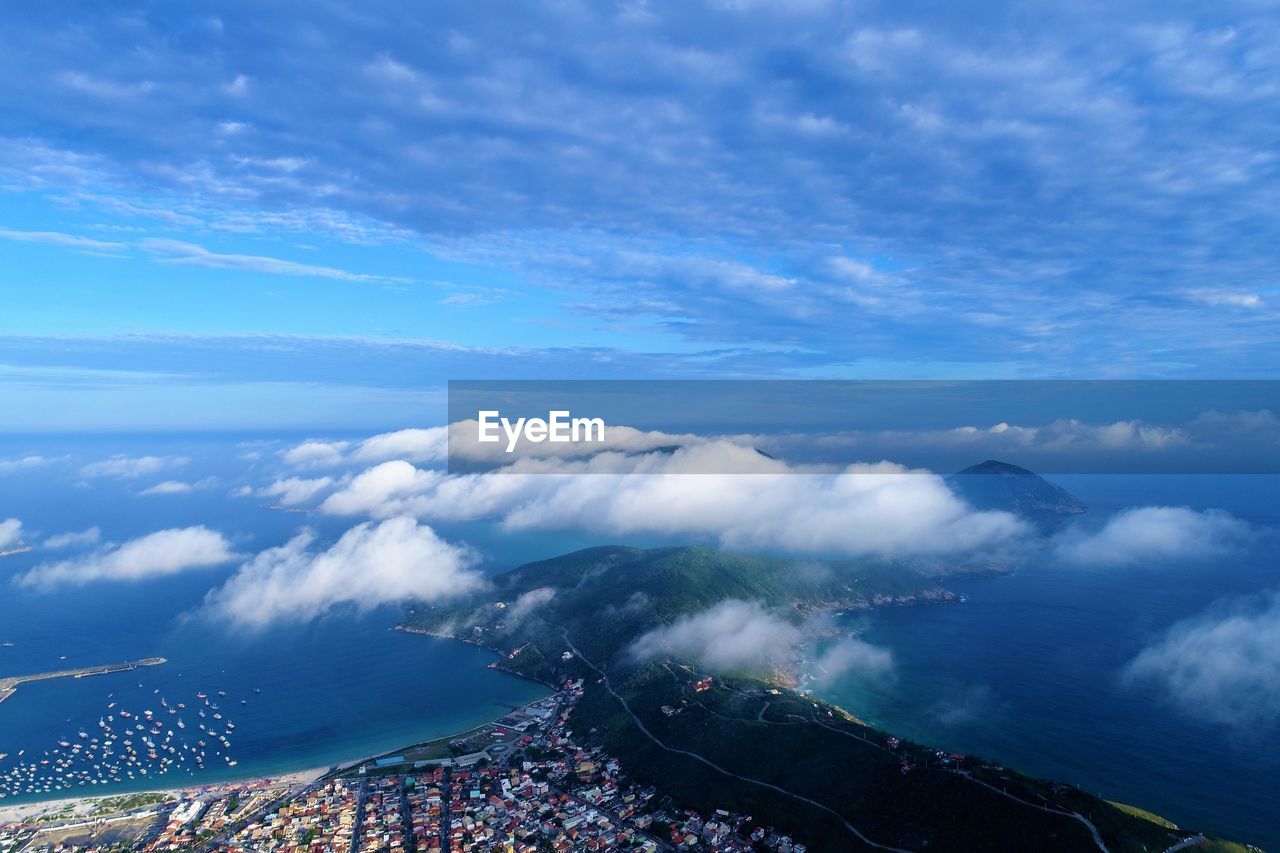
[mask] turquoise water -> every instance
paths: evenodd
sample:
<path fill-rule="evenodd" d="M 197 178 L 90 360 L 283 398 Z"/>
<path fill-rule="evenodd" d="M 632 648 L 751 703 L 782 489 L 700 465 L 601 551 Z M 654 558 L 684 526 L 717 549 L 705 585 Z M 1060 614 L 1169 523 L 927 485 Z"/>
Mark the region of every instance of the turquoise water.
<path fill-rule="evenodd" d="M 1274 535 L 1277 490 L 1274 478 L 1231 482 L 1216 478 L 1137 478 L 1123 483 L 1081 477 L 1065 485 L 1089 503 L 1095 525 L 1111 509 L 1139 503 L 1174 503 L 1227 508 L 1266 531 L 1253 548 L 1226 559 L 1145 567 L 1084 569 L 1044 563 L 1026 566 L 1015 575 L 947 584 L 968 598 L 964 604 L 884 610 L 852 621 L 868 640 L 891 649 L 896 661 L 893 676 L 875 681 L 850 675 L 817 692 L 880 726 L 919 741 L 996 760 L 1027 773 L 1069 781 L 1112 800 L 1140 805 L 1180 824 L 1280 850 L 1280 824 L 1273 809 L 1280 776 L 1280 745 L 1275 728 L 1242 731 L 1196 720 L 1152 687 L 1127 683 L 1120 674 L 1138 652 L 1173 623 L 1200 613 L 1219 597 L 1252 594 L 1280 586 Z"/>

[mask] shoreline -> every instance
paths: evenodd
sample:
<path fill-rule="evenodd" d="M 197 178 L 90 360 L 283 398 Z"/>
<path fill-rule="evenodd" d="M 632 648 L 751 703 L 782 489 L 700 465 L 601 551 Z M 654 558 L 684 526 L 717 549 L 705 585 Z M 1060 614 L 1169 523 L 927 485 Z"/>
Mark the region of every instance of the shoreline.
<path fill-rule="evenodd" d="M 172 785 L 154 788 L 115 790 L 49 799 L 39 799 L 11 802 L 0 800 L 0 825 L 23 822 L 26 816 L 61 810 L 71 806 L 115 798 L 153 794 L 175 795 L 187 791 L 210 791 L 225 787 L 261 783 L 265 786 L 310 783 L 373 759 L 406 748 L 398 744 L 390 749 L 337 760 L 325 766 L 257 774 L 252 773 L 200 784 Z M 503 656 L 501 652 L 473 642 L 395 624 L 389 630 L 458 642 L 493 653 L 496 658 L 484 667 L 534 684 L 553 692 L 556 686 L 501 666 Z M 506 712 L 464 728 L 456 729 L 435 737 L 412 742 L 408 745 L 449 739 L 489 724 L 511 712 Z"/>
<path fill-rule="evenodd" d="M 464 644 L 487 651 L 495 655 L 495 660 L 488 664 L 486 668 L 534 683 L 552 690 L 556 690 L 556 685 L 523 673 L 515 671 L 501 665 L 507 657 L 502 651 L 475 641 L 465 639 L 420 628 L 411 627 L 401 623 L 393 626 L 390 630 L 413 635 L 430 637 Z"/>
<path fill-rule="evenodd" d="M 0 825 L 12 823 L 27 823 L 47 812 L 60 812 L 70 807 L 107 800 L 149 795 L 177 796 L 186 792 L 213 791 L 223 787 L 238 786 L 253 782 L 261 782 L 263 787 L 284 786 L 295 784 L 307 784 L 324 776 L 332 768 L 313 768 L 282 774 L 272 774 L 265 776 L 252 776 L 238 780 L 228 780 L 198 785 L 174 786 L 132 791 L 112 792 L 76 797 L 66 797 L 49 800 L 39 800 L 0 806 Z"/>

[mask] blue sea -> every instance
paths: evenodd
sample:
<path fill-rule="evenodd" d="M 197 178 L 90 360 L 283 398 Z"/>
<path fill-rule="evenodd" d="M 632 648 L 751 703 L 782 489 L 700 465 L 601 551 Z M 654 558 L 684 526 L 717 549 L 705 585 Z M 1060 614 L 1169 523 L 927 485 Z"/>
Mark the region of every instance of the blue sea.
<path fill-rule="evenodd" d="M 461 643 L 391 631 L 402 613 L 397 607 L 291 622 L 260 631 L 234 629 L 201 615 L 202 598 L 231 574 L 235 565 L 138 583 L 101 583 L 43 591 L 21 587 L 12 580 L 38 563 L 69 556 L 38 549 L 0 559 L 0 644 L 0 675 L 37 673 L 160 656 L 168 663 L 124 673 L 22 684 L 0 709 L 0 775 L 18 763 L 39 760 L 62 741 L 76 743 L 82 731 L 97 737 L 104 716 L 120 731 L 124 709 L 139 717 L 148 708 L 172 727 L 181 716 L 187 727 L 174 737 L 195 743 L 202 722 L 211 727 L 233 721 L 232 747 L 215 757 L 211 738 L 205 770 L 151 771 L 128 782 L 51 791 L 49 797 L 141 790 L 325 767 L 469 728 L 547 694 L 545 686 L 487 668 L 493 654 Z M 163 528 L 203 524 L 232 536 L 237 550 L 249 554 L 284 541 L 303 525 L 317 528 L 321 536 L 335 537 L 351 523 L 266 508 L 261 500 L 229 497 L 243 449 L 219 440 L 107 438 L 10 443 L 0 457 L 29 452 L 75 455 L 67 464 L 52 464 L 0 478 L 0 518 L 19 517 L 31 538 L 98 525 L 105 541 L 121 541 Z M 218 485 L 182 495 L 138 496 L 156 477 L 140 482 L 81 478 L 80 464 L 123 452 L 135 455 L 148 453 L 187 453 L 193 461 L 168 475 L 191 481 L 217 475 Z M 216 724 L 196 693 L 219 705 L 224 720 Z M 486 552 L 491 569 L 511 565 L 503 554 Z M 161 701 L 188 706 L 180 714 L 168 715 Z"/>
<path fill-rule="evenodd" d="M 962 604 L 890 609 L 852 618 L 849 627 L 892 652 L 895 667 L 889 677 L 848 676 L 819 688 L 820 695 L 891 731 L 953 751 L 979 754 L 1032 774 L 1066 780 L 1109 799 L 1140 805 L 1183 825 L 1278 848 L 1280 833 L 1273 809 L 1280 759 L 1275 731 L 1241 731 L 1196 720 L 1150 686 L 1127 684 L 1120 675 L 1128 661 L 1171 626 L 1225 597 L 1254 594 L 1280 586 L 1274 539 L 1280 495 L 1276 478 L 1077 477 L 1056 479 L 1092 507 L 1085 523 L 1096 525 L 1126 506 L 1158 504 L 1224 508 L 1263 531 L 1250 548 L 1228 559 L 1111 569 L 1068 567 L 1033 560 L 1008 575 L 947 583 L 967 599 Z M 0 709 L 0 774 L 12 766 L 20 749 L 28 760 L 94 729 L 114 709 L 161 711 L 160 699 L 195 707 L 197 691 L 217 698 L 225 717 L 235 723 L 230 767 L 221 756 L 205 771 L 178 770 L 117 785 L 76 788 L 49 796 L 165 787 L 328 766 L 467 728 L 545 694 L 545 687 L 489 669 L 490 653 L 461 644 L 391 631 L 400 613 L 395 607 L 285 623 L 259 633 L 235 630 L 201 616 L 200 603 L 234 570 L 231 566 L 138 583 L 98 583 L 48 592 L 22 588 L 11 579 L 53 555 L 36 551 L 0 559 L 0 644 L 0 674 L 19 674 L 156 656 L 169 663 L 135 672 L 23 685 Z M 12 437 L 0 441 L 0 459 L 36 452 L 61 461 L 0 476 L 0 518 L 19 517 L 34 538 L 98 525 L 105 541 L 121 541 L 162 528 L 204 524 L 228 534 L 244 554 L 280 544 L 305 525 L 327 541 L 336 538 L 353 520 L 281 511 L 229 493 L 244 483 L 259 485 L 279 466 L 273 454 L 298 436 L 188 436 Z M 444 538 L 472 545 L 492 572 L 606 541 L 586 534 L 504 535 L 483 524 L 437 526 Z M 168 475 L 138 481 L 81 477 L 81 465 L 119 453 L 189 455 L 178 477 L 191 482 L 214 476 L 216 483 L 184 495 L 140 496 L 142 487 Z"/>
<path fill-rule="evenodd" d="M 1055 478 L 1089 505 L 1088 524 L 1099 525 L 1109 514 L 1132 505 L 1174 505 L 1224 509 L 1251 523 L 1259 534 L 1252 546 L 1224 558 L 1139 566 L 1096 568 L 1032 562 L 1010 575 L 945 584 L 966 598 L 963 604 L 881 610 L 849 621 L 865 640 L 890 649 L 896 666 L 887 678 L 848 675 L 816 692 L 889 731 L 935 746 L 993 759 L 1028 774 L 1070 782 L 1108 799 L 1140 806 L 1187 827 L 1280 850 L 1280 823 L 1275 810 L 1280 781 L 1280 738 L 1276 728 L 1242 730 L 1196 719 L 1155 687 L 1122 678 L 1126 664 L 1174 623 L 1202 614 L 1216 600 L 1253 595 L 1280 587 L 1276 540 L 1280 491 L 1275 477 L 1093 477 Z"/>

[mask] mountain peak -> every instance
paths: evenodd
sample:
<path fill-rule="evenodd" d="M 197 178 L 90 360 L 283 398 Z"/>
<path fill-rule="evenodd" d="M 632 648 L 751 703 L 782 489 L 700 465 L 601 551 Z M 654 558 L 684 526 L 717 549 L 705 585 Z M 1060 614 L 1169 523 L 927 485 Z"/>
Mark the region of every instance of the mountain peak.
<path fill-rule="evenodd" d="M 980 510 L 1002 510 L 1027 518 L 1045 527 L 1057 527 L 1063 525 L 1065 517 L 1087 511 L 1085 504 L 1069 492 L 1025 468 L 1006 462 L 990 459 L 979 464 L 968 467 L 947 478 L 948 485 L 960 496 Z"/>
<path fill-rule="evenodd" d="M 1028 476 L 1043 479 L 1033 472 L 1025 468 L 999 460 L 989 459 L 983 462 L 964 469 L 952 476 L 964 476 L 976 474 L 988 475 L 993 474 L 1008 476 Z"/>

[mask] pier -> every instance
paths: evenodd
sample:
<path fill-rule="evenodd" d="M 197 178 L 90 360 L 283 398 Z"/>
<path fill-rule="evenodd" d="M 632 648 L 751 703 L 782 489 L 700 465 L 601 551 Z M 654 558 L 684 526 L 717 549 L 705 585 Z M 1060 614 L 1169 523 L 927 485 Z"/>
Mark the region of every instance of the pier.
<path fill-rule="evenodd" d="M 120 672 L 132 671 L 145 666 L 156 666 L 168 662 L 162 657 L 152 657 L 138 660 L 28 675 L 0 677 L 0 704 L 12 695 L 19 685 L 23 683 L 61 678 L 78 678 Z"/>

